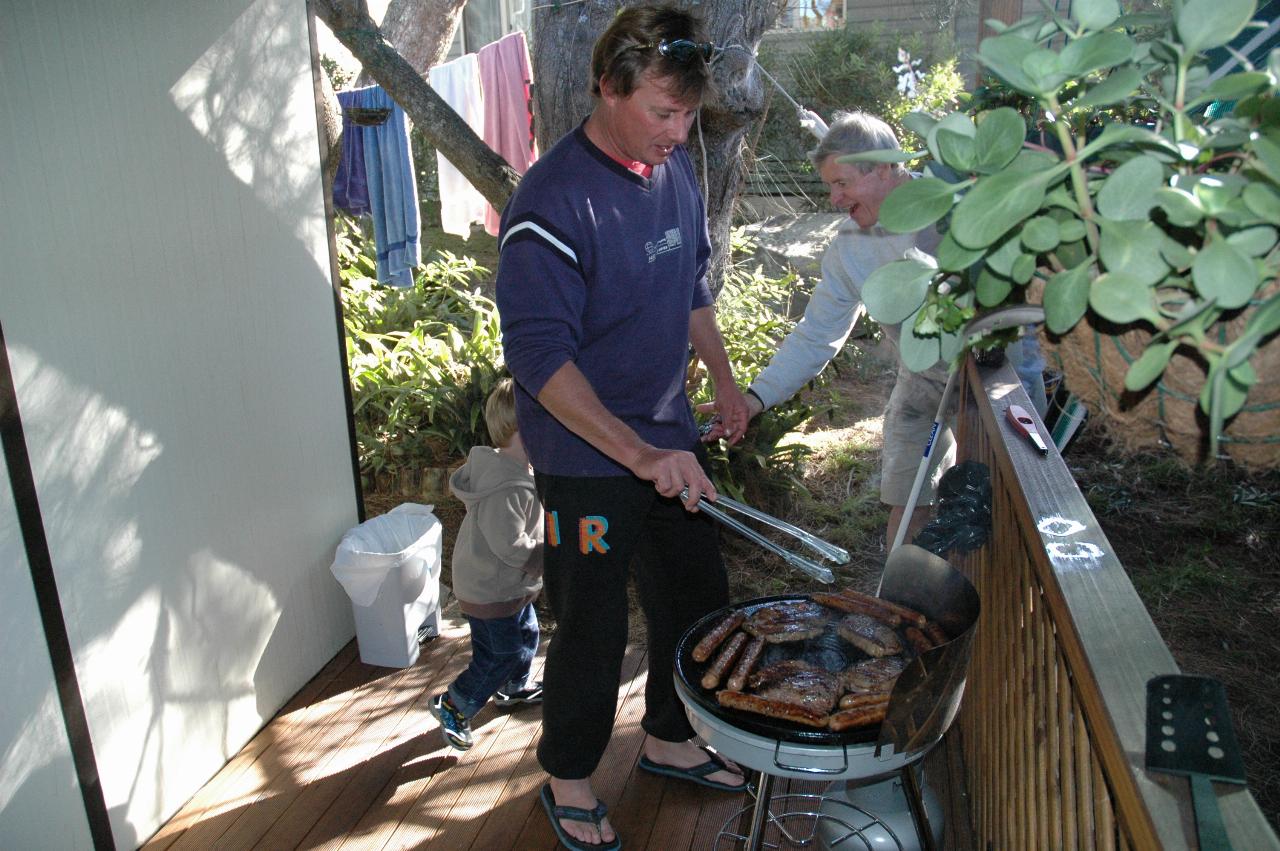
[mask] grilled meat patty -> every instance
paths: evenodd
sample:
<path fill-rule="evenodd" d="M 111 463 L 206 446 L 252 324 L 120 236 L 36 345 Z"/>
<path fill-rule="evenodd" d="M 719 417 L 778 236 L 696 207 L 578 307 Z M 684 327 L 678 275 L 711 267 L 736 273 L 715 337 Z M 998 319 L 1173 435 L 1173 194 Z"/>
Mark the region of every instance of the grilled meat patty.
<path fill-rule="evenodd" d="M 889 692 L 894 682 L 905 668 L 907 662 L 900 656 L 887 656 L 880 658 L 874 658 L 861 661 L 845 669 L 839 677 L 846 692 Z"/>
<path fill-rule="evenodd" d="M 839 676 L 801 660 L 785 660 L 766 667 L 751 676 L 750 681 L 756 695 L 767 700 L 799 706 L 816 713 L 827 715 L 835 706 L 841 690 Z"/>
<path fill-rule="evenodd" d="M 884 657 L 902 653 L 903 647 L 897 635 L 891 628 L 880 621 L 866 614 L 855 613 L 844 616 L 837 626 L 837 633 L 847 641 L 873 657 Z"/>
<path fill-rule="evenodd" d="M 805 640 L 821 635 L 829 618 L 822 606 L 807 600 L 779 602 L 763 606 L 751 614 L 742 627 L 747 632 L 770 643 L 778 643 Z"/>

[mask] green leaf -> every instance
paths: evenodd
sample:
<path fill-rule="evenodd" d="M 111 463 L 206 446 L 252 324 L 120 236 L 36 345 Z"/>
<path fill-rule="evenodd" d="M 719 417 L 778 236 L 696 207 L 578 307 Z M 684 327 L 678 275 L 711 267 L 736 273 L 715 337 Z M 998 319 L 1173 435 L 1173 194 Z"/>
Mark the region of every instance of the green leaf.
<path fill-rule="evenodd" d="M 1007 279 L 997 275 L 989 269 L 983 269 L 979 275 L 975 287 L 975 291 L 979 304 L 986 307 L 992 307 L 1001 304 L 1012 290 L 1013 284 Z"/>
<path fill-rule="evenodd" d="M 1142 74 L 1136 67 L 1126 66 L 1115 70 L 1109 77 L 1088 89 L 1075 103 L 1077 107 L 1096 107 L 1107 106 L 1122 101 L 1137 89 L 1142 79 Z"/>
<path fill-rule="evenodd" d="M 1175 270 L 1183 271 L 1190 267 L 1194 260 L 1194 256 L 1188 248 L 1176 240 L 1166 235 L 1162 242 L 1161 251 L 1162 258 Z"/>
<path fill-rule="evenodd" d="M 1266 137 L 1261 136 L 1253 140 L 1252 146 L 1256 156 L 1255 162 L 1258 168 L 1274 182 L 1280 183 L 1280 146 Z"/>
<path fill-rule="evenodd" d="M 1046 285 L 1043 300 L 1046 316 L 1046 327 L 1054 334 L 1065 334 L 1083 317 L 1087 309 L 1089 301 L 1090 284 L 1089 280 L 1090 264 L 1085 262 L 1073 268 L 1057 273 L 1051 277 Z"/>
<path fill-rule="evenodd" d="M 1212 366 L 1202 389 L 1199 401 L 1202 409 L 1212 417 L 1212 394 L 1216 388 L 1221 394 L 1219 413 L 1224 421 L 1239 412 L 1247 399 L 1249 385 L 1241 381 L 1232 370 L 1228 370 L 1220 361 Z M 1218 372 L 1227 370 L 1225 374 L 1218 378 Z M 1215 429 L 1220 432 L 1221 424 Z"/>
<path fill-rule="evenodd" d="M 1261 218 L 1274 224 L 1280 225 L 1280 195 L 1273 189 L 1260 183 L 1251 183 L 1243 190 L 1243 200 L 1249 210 Z"/>
<path fill-rule="evenodd" d="M 1037 48 L 1022 59 L 1022 67 L 1042 95 L 1053 94 L 1071 76 L 1063 68 L 1059 54 L 1043 48 Z"/>
<path fill-rule="evenodd" d="M 863 287 L 862 295 L 869 314 L 879 322 L 886 324 L 897 324 L 913 314 L 924 302 L 930 282 L 935 272 L 933 267 L 914 259 L 890 262 L 875 270 L 867 279 Z"/>
<path fill-rule="evenodd" d="M 984 248 L 991 244 L 1024 219 L 1036 212 L 1043 202 L 1048 175 L 1043 172 L 1006 172 L 979 179 L 978 184 L 958 203 L 953 219 L 952 231 L 957 242 L 969 248 Z"/>
<path fill-rule="evenodd" d="M 1161 320 L 1152 298 L 1152 291 L 1146 283 L 1123 273 L 1109 272 L 1094 280 L 1089 291 L 1089 304 L 1094 311 L 1107 320 L 1121 325 L 1143 320 L 1156 323 Z"/>
<path fill-rule="evenodd" d="M 1125 124 L 1107 124 L 1099 136 L 1084 146 L 1079 153 L 1078 158 L 1082 159 L 1101 150 L 1120 144 L 1133 144 L 1154 146 L 1174 156 L 1182 156 L 1179 148 L 1167 139 L 1158 134 L 1144 128 Z"/>
<path fill-rule="evenodd" d="M 1051 250 L 1057 246 L 1060 240 L 1060 229 L 1058 223 L 1049 216 L 1038 216 L 1027 221 L 1023 226 L 1020 233 L 1021 242 L 1029 250 L 1036 253 L 1042 253 Z"/>
<path fill-rule="evenodd" d="M 978 124 L 974 144 L 976 155 L 974 170 L 986 174 L 994 173 L 1006 167 L 1017 156 L 1023 145 L 1026 135 L 1025 121 L 1017 111 L 1009 107 L 1001 107 L 985 114 Z"/>
<path fill-rule="evenodd" d="M 1083 239 L 1086 234 L 1086 227 L 1083 221 L 1073 217 L 1062 220 L 1058 222 L 1060 242 L 1065 243 L 1075 242 Z"/>
<path fill-rule="evenodd" d="M 957 186 L 936 178 L 922 177 L 907 181 L 896 188 L 882 202 L 879 222 L 887 230 L 894 233 L 912 233 L 936 222 L 951 210 Z"/>
<path fill-rule="evenodd" d="M 962 112 L 952 112 L 943 117 L 929 132 L 926 137 L 927 145 L 935 160 L 945 163 L 941 149 L 937 142 L 937 134 L 944 130 L 971 138 L 976 137 L 976 129 L 969 117 Z"/>
<path fill-rule="evenodd" d="M 896 149 L 875 149 L 851 154 L 842 155 L 836 158 L 836 162 L 847 163 L 899 163 L 917 159 L 922 156 L 922 152 L 903 151 Z"/>
<path fill-rule="evenodd" d="M 1027 284 L 1034 274 L 1036 267 L 1036 261 L 1034 256 L 1029 254 L 1021 254 L 1015 261 L 1013 265 L 1011 274 L 1014 282 L 1023 285 Z"/>
<path fill-rule="evenodd" d="M 902 126 L 924 140 L 928 134 L 939 121 L 927 112 L 919 111 L 912 111 L 902 118 Z"/>
<path fill-rule="evenodd" d="M 1170 223 L 1179 227 L 1192 227 L 1198 224 L 1204 216 L 1204 212 L 1198 199 L 1193 195 L 1185 190 L 1169 187 L 1162 187 L 1154 193 L 1154 201 L 1165 213 Z"/>
<path fill-rule="evenodd" d="M 1102 229 L 1100 245 L 1100 257 L 1108 272 L 1121 273 L 1148 286 L 1156 284 L 1169 273 L 1161 252 L 1165 234 L 1152 222 L 1113 221 L 1108 219 L 1099 219 Z"/>
<path fill-rule="evenodd" d="M 1253 260 L 1225 240 L 1215 239 L 1199 252 L 1192 266 L 1192 278 L 1199 293 L 1205 298 L 1215 300 L 1219 307 L 1230 309 L 1241 307 L 1248 303 L 1256 290 L 1259 279 L 1257 267 Z"/>
<path fill-rule="evenodd" d="M 1161 376 L 1180 341 L 1173 340 L 1162 342 L 1151 342 L 1143 353 L 1130 367 L 1125 376 L 1124 387 L 1131 391 L 1139 391 L 1150 385 Z"/>
<path fill-rule="evenodd" d="M 1071 10 L 1072 17 L 1084 28 L 1090 30 L 1098 30 L 1109 26 L 1121 13 L 1120 5 L 1114 0 L 1074 0 Z"/>
<path fill-rule="evenodd" d="M 1229 74 L 1215 81 L 1197 97 L 1193 104 L 1188 104 L 1189 108 L 1204 103 L 1208 103 L 1217 100 L 1238 100 L 1267 89 L 1271 86 L 1271 76 L 1267 73 L 1258 71 Z"/>
<path fill-rule="evenodd" d="M 1256 9 L 1254 0 L 1186 0 L 1176 15 L 1176 28 L 1180 40 L 1189 52 L 1198 52 L 1228 43 L 1249 23 Z"/>
<path fill-rule="evenodd" d="M 975 145 L 973 137 L 960 134 L 947 128 L 938 128 L 934 136 L 934 142 L 936 146 L 938 157 L 944 164 L 960 172 L 969 172 L 973 170 L 975 158 Z"/>
<path fill-rule="evenodd" d="M 1262 339 L 1280 330 L 1280 293 L 1272 296 L 1251 314 L 1244 331 L 1224 352 L 1224 359 L 1228 367 L 1234 367 L 1243 362 L 1253 353 Z"/>
<path fill-rule="evenodd" d="M 1134 43 L 1130 37 L 1122 33 L 1114 31 L 1105 31 L 1091 34 L 1069 42 L 1059 54 L 1061 71 L 1071 77 L 1081 77 L 1096 70 L 1119 65 L 1127 61 L 1133 55 Z"/>
<path fill-rule="evenodd" d="M 1011 87 L 1026 94 L 1038 96 L 1042 93 L 1034 80 L 1023 68 L 1023 60 L 1039 48 L 1032 42 L 1013 34 L 1003 34 L 984 39 L 979 46 L 979 59 L 986 68 L 1002 79 Z"/>
<path fill-rule="evenodd" d="M 995 272 L 1006 277 L 1011 277 L 1013 265 L 1016 260 L 1022 253 L 1019 239 L 1015 236 L 1002 241 L 997 248 L 988 255 L 986 263 Z"/>
<path fill-rule="evenodd" d="M 1277 233 L 1275 228 L 1265 225 L 1250 228 L 1234 233 L 1227 237 L 1227 242 L 1245 254 L 1252 257 L 1262 257 L 1267 254 L 1276 243 Z"/>
<path fill-rule="evenodd" d="M 1097 194 L 1097 206 L 1100 213 L 1110 219 L 1123 220 L 1146 220 L 1151 207 L 1155 204 L 1155 194 L 1163 185 L 1163 166 L 1148 154 L 1128 160 L 1108 176 Z"/>
<path fill-rule="evenodd" d="M 1222 312 L 1217 308 L 1212 300 L 1189 300 L 1175 318 L 1173 323 L 1163 333 L 1170 338 L 1187 335 L 1198 341 L 1203 340 L 1205 330 L 1215 322 Z"/>
<path fill-rule="evenodd" d="M 948 271 L 961 272 L 967 269 L 984 256 L 985 251 L 981 249 L 970 249 L 959 245 L 949 231 L 943 236 L 936 253 L 936 257 L 940 269 Z"/>
<path fill-rule="evenodd" d="M 907 318 L 903 323 L 899 341 L 899 354 L 904 365 L 913 372 L 923 372 L 938 362 L 941 357 L 941 344 L 938 336 L 919 336 L 914 332 L 919 310 Z"/>

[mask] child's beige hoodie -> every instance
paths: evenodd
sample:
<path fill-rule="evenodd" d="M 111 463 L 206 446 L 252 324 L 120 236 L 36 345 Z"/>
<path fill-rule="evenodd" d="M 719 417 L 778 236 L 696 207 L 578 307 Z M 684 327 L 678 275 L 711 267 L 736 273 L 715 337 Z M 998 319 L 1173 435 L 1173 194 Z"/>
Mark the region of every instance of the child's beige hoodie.
<path fill-rule="evenodd" d="M 533 476 L 526 463 L 517 461 L 491 447 L 477 446 L 470 451 L 467 462 L 450 477 L 450 486 L 454 495 L 466 505 L 466 511 L 452 555 L 453 589 L 465 614 L 480 618 L 505 617 L 516 613 L 537 596 L 542 586 L 543 513 L 535 490 Z"/>

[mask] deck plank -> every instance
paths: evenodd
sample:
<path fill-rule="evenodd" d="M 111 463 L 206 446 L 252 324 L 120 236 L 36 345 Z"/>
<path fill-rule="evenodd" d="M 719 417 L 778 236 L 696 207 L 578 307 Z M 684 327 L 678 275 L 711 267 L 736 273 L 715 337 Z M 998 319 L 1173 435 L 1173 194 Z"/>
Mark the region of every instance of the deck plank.
<path fill-rule="evenodd" d="M 344 756 L 340 772 L 333 773 L 330 794 L 302 795 L 264 838 L 261 846 L 278 848 L 297 847 L 333 849 L 339 847 L 400 767 L 431 751 L 429 742 L 439 742 L 439 738 L 431 735 L 436 724 L 426 708 L 426 698 L 434 692 L 433 685 L 445 678 L 445 672 L 466 663 L 465 643 L 457 641 L 441 645 L 438 653 L 434 647 L 438 640 L 429 645 L 432 651 L 427 662 L 416 666 L 398 688 L 398 711 L 387 713 L 362 734 L 351 759 Z"/>
<path fill-rule="evenodd" d="M 425 702 L 461 672 L 470 656 L 464 620 L 451 618 L 443 635 L 427 646 L 416 665 L 397 671 L 361 665 L 353 644 L 344 649 L 144 847 L 158 851 L 169 848 L 429 849 L 433 851 L 552 851 L 560 847 L 537 798 L 545 776 L 535 757 L 542 712 L 534 706 L 501 713 L 488 706 L 473 722 L 477 745 L 464 755 L 445 747 Z M 610 807 L 611 819 L 628 848 L 655 851 L 728 851 L 741 845 L 716 839 L 729 819 L 744 834 L 750 821 L 749 796 L 722 793 L 637 769 L 645 735 L 641 725 L 649 663 L 643 647 L 632 646 L 624 657 L 613 738 L 592 781 L 598 794 Z M 778 779 L 775 795 L 813 791 L 824 784 Z M 952 829 L 962 830 L 968 815 L 947 812 L 948 848 L 965 849 L 972 845 L 953 842 Z M 960 778 L 961 773 L 945 763 L 935 776 Z"/>
<path fill-rule="evenodd" d="M 314 734 L 286 758 L 282 772 L 284 776 L 263 789 L 257 798 L 243 807 L 239 816 L 211 847 L 218 851 L 272 847 L 265 842 L 266 835 L 295 804 L 303 811 L 322 813 L 328 808 L 324 800 L 347 781 L 340 773 L 349 766 L 348 761 L 373 754 L 363 738 L 390 714 L 403 713 L 410 702 L 402 699 L 402 686 L 425 668 L 421 656 L 415 665 L 401 669 L 374 668 L 380 676 L 355 691 L 355 696 L 336 717 L 318 725 Z M 449 645 L 433 646 L 429 646 L 428 660 L 455 650 Z M 329 782 L 320 782 L 332 774 L 339 774 L 338 778 Z M 318 805 L 312 811 L 307 804 L 313 801 Z"/>

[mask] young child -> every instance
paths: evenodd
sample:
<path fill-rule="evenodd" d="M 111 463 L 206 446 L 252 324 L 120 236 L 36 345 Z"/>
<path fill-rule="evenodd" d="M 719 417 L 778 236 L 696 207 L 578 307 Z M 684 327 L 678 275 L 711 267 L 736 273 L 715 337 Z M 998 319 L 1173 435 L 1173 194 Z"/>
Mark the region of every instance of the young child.
<path fill-rule="evenodd" d="M 472 657 L 467 669 L 444 692 L 431 699 L 430 710 L 439 721 L 446 744 L 464 751 L 474 744 L 469 722 L 493 695 L 498 706 L 541 703 L 541 683 L 527 681 L 539 640 L 539 627 L 533 603 L 542 586 L 543 513 L 535 490 L 533 473 L 517 429 L 513 380 L 507 377 L 498 383 L 485 404 L 486 425 L 496 447 L 473 446 L 466 462 L 450 479 L 451 492 L 467 506 L 452 556 L 453 590 L 470 627 Z"/>

